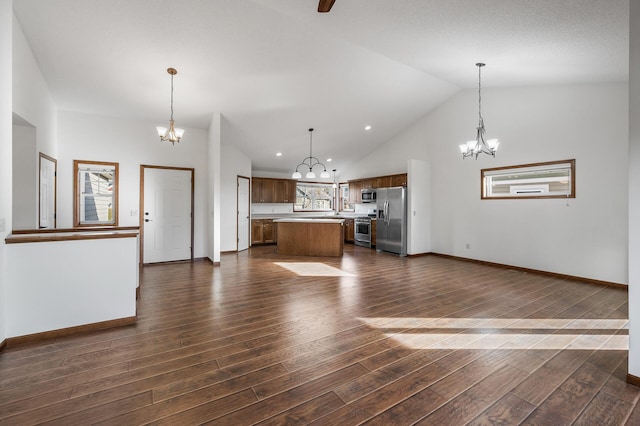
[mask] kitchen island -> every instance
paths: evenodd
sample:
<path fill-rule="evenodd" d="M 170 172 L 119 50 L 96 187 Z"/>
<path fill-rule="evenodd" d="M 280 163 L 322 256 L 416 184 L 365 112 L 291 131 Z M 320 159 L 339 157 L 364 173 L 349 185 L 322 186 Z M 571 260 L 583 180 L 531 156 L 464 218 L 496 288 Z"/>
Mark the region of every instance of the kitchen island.
<path fill-rule="evenodd" d="M 274 222 L 277 226 L 277 250 L 278 254 L 287 255 L 314 256 L 342 256 L 344 244 L 344 219 L 307 219 L 286 218 L 282 219 L 275 219 Z"/>

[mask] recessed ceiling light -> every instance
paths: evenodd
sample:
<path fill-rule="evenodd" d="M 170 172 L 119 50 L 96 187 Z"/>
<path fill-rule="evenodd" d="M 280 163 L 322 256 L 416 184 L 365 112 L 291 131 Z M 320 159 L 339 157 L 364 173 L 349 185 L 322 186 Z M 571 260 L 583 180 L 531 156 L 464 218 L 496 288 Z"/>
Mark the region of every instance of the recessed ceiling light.
<path fill-rule="evenodd" d="M 326 158 L 328 159 L 325 161 L 330 162 L 332 161 L 332 158 Z"/>
<path fill-rule="evenodd" d="M 283 155 L 282 154 L 281 152 L 277 152 L 276 155 L 277 156 L 279 157 Z"/>
<path fill-rule="evenodd" d="M 365 126 L 365 130 L 371 130 L 372 127 L 370 125 L 366 125 L 368 126 Z"/>

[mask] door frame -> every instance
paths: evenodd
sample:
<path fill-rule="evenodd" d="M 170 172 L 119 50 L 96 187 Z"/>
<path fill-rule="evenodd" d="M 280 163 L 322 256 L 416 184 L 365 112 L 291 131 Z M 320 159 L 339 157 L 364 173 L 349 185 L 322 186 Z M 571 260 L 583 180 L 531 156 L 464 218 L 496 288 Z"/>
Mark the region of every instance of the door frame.
<path fill-rule="evenodd" d="M 144 265 L 144 185 L 144 175 L 145 169 L 153 169 L 174 170 L 191 171 L 191 214 L 190 221 L 191 225 L 190 236 L 191 240 L 190 249 L 190 260 L 194 261 L 194 189 L 195 183 L 194 168 L 177 167 L 169 166 L 145 165 L 140 165 L 140 186 L 139 211 L 140 259 L 140 264 Z"/>
<path fill-rule="evenodd" d="M 41 183 L 42 176 L 43 160 L 52 162 L 54 166 L 54 176 L 53 180 L 54 184 L 53 193 L 54 198 L 53 203 L 53 228 L 57 228 L 57 159 L 49 156 L 39 151 L 38 181 L 38 228 L 42 229 L 41 207 L 42 197 L 42 181 Z"/>
<path fill-rule="evenodd" d="M 240 179 L 246 179 L 248 182 L 248 191 L 247 195 L 248 209 L 249 214 L 247 226 L 247 239 L 248 237 L 247 246 L 248 250 L 251 246 L 251 179 L 252 178 L 240 175 L 237 175 L 237 187 L 236 198 L 237 202 L 236 211 L 236 252 L 240 251 L 239 250 L 239 219 L 239 213 L 240 199 L 238 195 L 238 191 Z"/>

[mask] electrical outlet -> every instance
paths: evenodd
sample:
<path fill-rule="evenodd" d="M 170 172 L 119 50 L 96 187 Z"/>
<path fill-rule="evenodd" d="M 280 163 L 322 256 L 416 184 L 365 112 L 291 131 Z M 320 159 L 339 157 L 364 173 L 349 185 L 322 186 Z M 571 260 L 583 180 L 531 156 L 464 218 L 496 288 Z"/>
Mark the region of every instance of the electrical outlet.
<path fill-rule="evenodd" d="M 466 243 L 466 249 L 470 249 L 470 244 L 468 243 Z"/>
<path fill-rule="evenodd" d="M 136 210 L 130 210 L 130 216 L 132 217 L 136 217 L 138 215 L 138 211 Z"/>
<path fill-rule="evenodd" d="M 0 232 L 5 232 L 6 229 L 6 225 L 5 218 L 0 218 Z"/>

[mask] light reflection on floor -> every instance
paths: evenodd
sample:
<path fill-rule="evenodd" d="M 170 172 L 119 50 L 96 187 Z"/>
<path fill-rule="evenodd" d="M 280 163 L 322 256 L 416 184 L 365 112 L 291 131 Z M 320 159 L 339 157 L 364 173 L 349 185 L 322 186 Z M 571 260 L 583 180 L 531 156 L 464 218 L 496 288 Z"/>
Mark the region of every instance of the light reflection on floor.
<path fill-rule="evenodd" d="M 286 269 L 300 276 L 311 276 L 334 277 L 355 276 L 355 275 L 325 264 L 321 262 L 274 262 L 274 264 Z"/>
<path fill-rule="evenodd" d="M 406 347 L 413 349 L 527 349 L 610 350 L 628 350 L 628 334 L 619 331 L 628 329 L 628 319 L 552 319 L 484 318 L 394 318 L 375 317 L 377 318 L 357 318 L 362 322 L 383 332 L 385 336 L 389 337 Z"/>

